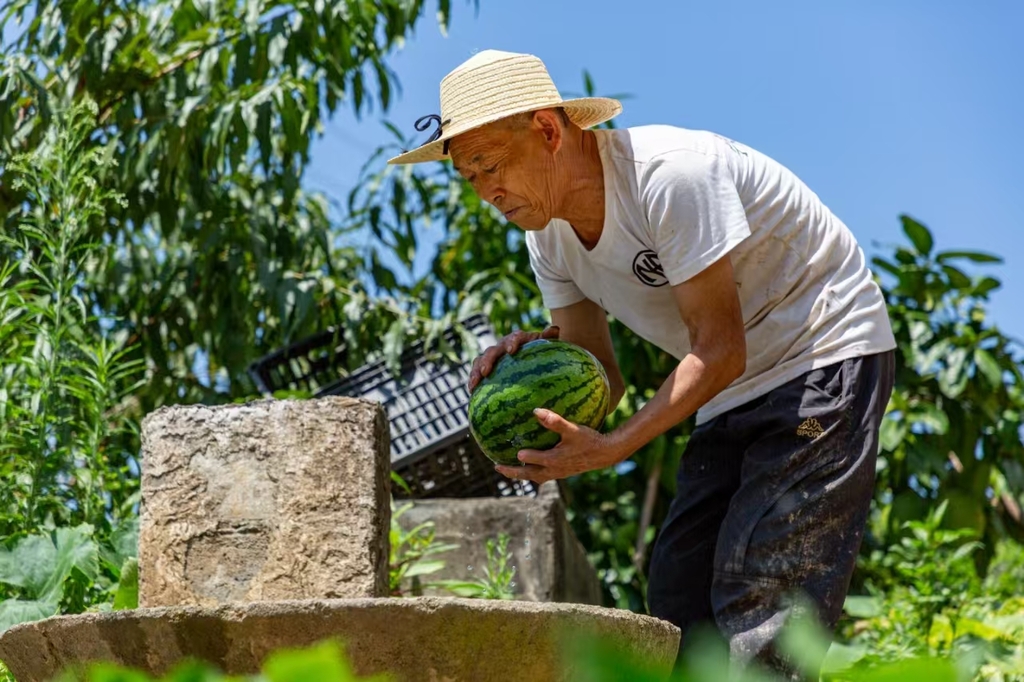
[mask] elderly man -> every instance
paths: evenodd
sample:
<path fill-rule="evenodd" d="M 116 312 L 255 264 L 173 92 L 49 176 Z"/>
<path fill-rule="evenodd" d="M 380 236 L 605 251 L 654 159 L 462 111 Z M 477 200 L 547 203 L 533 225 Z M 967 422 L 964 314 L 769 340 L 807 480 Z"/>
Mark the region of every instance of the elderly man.
<path fill-rule="evenodd" d="M 562 437 L 553 450 L 520 452 L 521 467 L 499 467 L 506 476 L 542 482 L 618 464 L 662 433 L 696 413 L 697 425 L 681 461 L 677 492 L 652 551 L 648 598 L 651 613 L 679 625 L 686 637 L 701 623 L 715 624 L 739 660 L 757 659 L 788 673 L 791 668 L 773 645 L 797 591 L 811 598 L 829 628 L 840 616 L 872 498 L 878 430 L 893 384 L 894 342 L 883 298 L 850 231 L 795 174 L 759 152 L 719 135 L 663 125 L 612 130 L 592 128 L 622 111 L 618 101 L 601 98 L 562 100 L 539 58 L 490 50 L 473 56 L 442 80 L 438 129 L 426 144 L 390 160 L 396 164 L 449 159 L 480 196 L 525 231 L 532 269 L 553 323 L 548 329 L 513 333 L 475 360 L 470 390 L 504 353 L 513 353 L 529 339 L 556 336 L 589 349 L 607 368 L 615 406 L 625 390 L 610 338 L 607 314 L 680 360 L 652 400 L 618 429 L 601 434 L 541 409 L 536 418 Z"/>

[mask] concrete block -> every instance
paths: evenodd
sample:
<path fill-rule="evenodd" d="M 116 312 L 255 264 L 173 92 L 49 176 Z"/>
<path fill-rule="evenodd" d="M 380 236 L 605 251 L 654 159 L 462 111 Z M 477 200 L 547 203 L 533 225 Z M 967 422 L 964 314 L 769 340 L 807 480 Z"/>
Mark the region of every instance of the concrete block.
<path fill-rule="evenodd" d="M 263 400 L 242 405 L 166 407 L 153 412 L 143 420 L 140 540 L 140 606 L 214 605 L 228 602 L 383 596 L 387 594 L 390 514 L 390 469 L 388 420 L 380 404 L 338 396 L 305 401 Z"/>
<path fill-rule="evenodd" d="M 589 562 L 584 549 L 566 519 L 565 507 L 554 481 L 542 486 L 537 497 L 518 497 L 451 499 L 446 498 L 396 502 L 396 506 L 412 505 L 397 521 L 406 531 L 426 521 L 433 521 L 438 542 L 460 545 L 457 549 L 432 557 L 446 561 L 444 570 L 423 577 L 422 582 L 445 579 L 471 580 L 481 575 L 486 564 L 486 540 L 504 532 L 510 536 L 509 546 L 516 569 L 514 592 L 516 599 L 545 602 L 565 602 L 602 605 L 602 590 L 596 572 Z M 451 594 L 442 589 L 424 588 L 418 592 L 425 595 L 445 596 Z M 406 580 L 404 593 L 417 594 L 416 584 Z"/>

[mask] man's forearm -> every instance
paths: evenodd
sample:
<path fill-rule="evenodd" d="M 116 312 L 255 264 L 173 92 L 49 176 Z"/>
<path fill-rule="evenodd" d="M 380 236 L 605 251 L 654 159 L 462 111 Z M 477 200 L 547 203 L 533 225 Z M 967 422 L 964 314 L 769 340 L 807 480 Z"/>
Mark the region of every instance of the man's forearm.
<path fill-rule="evenodd" d="M 677 367 L 662 385 L 652 400 L 626 422 L 609 435 L 619 454 L 619 461 L 623 461 L 652 440 L 686 419 L 730 384 L 743 373 L 744 362 L 727 353 L 705 353 L 693 352 L 684 357 Z"/>

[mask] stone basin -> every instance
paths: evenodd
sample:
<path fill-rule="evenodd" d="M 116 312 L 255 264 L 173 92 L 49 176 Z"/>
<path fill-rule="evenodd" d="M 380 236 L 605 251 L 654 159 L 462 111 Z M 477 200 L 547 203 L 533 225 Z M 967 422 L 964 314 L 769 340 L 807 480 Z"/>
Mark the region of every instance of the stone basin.
<path fill-rule="evenodd" d="M 56 617 L 16 626 L 0 635 L 0 656 L 18 682 L 45 682 L 69 665 L 103 659 L 162 675 L 188 657 L 206 660 L 230 675 L 258 673 L 264 659 L 275 649 L 303 647 L 331 638 L 342 640 L 356 673 L 365 676 L 388 671 L 397 682 L 500 682 L 580 679 L 564 656 L 567 635 L 589 634 L 610 639 L 665 678 L 669 678 L 679 642 L 679 630 L 668 622 L 622 610 L 577 604 L 423 597 L 277 601 L 227 604 L 213 607 L 160 607 Z"/>

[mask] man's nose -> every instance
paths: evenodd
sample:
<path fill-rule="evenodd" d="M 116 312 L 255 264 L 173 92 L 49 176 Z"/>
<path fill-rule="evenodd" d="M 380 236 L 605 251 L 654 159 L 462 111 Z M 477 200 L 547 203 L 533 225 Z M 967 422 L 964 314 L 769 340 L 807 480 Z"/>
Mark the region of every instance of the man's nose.
<path fill-rule="evenodd" d="M 504 200 L 506 193 L 502 187 L 491 179 L 480 179 L 479 184 L 477 188 L 479 196 L 489 203 L 498 208 L 501 208 L 501 204 Z"/>
<path fill-rule="evenodd" d="M 491 204 L 500 209 L 505 197 L 505 191 L 499 186 L 492 188 L 489 193 L 491 197 L 490 202 Z"/>

